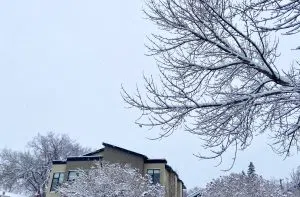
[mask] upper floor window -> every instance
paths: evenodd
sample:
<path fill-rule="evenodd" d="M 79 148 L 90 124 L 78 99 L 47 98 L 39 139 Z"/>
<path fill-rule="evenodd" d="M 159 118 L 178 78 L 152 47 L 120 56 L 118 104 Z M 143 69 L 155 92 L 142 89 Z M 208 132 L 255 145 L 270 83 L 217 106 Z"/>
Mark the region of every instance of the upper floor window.
<path fill-rule="evenodd" d="M 160 170 L 158 169 L 148 169 L 147 172 L 148 176 L 149 174 L 151 178 L 154 185 L 155 184 L 160 183 Z"/>
<path fill-rule="evenodd" d="M 73 181 L 79 176 L 79 172 L 77 171 L 69 171 L 68 176 L 68 181 Z"/>
<path fill-rule="evenodd" d="M 56 191 L 61 184 L 63 183 L 64 179 L 64 173 L 62 172 L 55 172 L 57 173 L 53 173 L 53 177 L 51 186 L 50 191 Z"/>

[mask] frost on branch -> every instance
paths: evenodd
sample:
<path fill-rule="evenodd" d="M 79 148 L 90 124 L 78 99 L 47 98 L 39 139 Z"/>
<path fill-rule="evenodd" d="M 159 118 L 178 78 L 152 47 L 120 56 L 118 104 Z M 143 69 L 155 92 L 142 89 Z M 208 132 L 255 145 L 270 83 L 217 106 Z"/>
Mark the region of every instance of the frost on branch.
<path fill-rule="evenodd" d="M 248 8 L 251 10 L 255 10 L 257 14 L 264 12 L 264 14 L 256 18 L 256 22 L 261 24 L 261 29 L 264 31 L 278 31 L 283 30 L 286 35 L 296 34 L 300 32 L 300 4 L 299 0 L 256 0 L 256 2 L 248 3 Z"/>
<path fill-rule="evenodd" d="M 79 176 L 73 181 L 63 184 L 59 191 L 61 194 L 61 196 L 68 197 L 164 197 L 164 187 L 158 184 L 152 184 L 150 176 L 142 176 L 138 170 L 130 167 L 129 165 L 126 165 L 103 163 L 102 164 L 98 163 L 95 168 L 86 171 L 80 170 Z"/>
<path fill-rule="evenodd" d="M 251 144 L 253 136 L 267 132 L 271 137 L 271 144 L 275 152 L 284 155 L 290 155 L 291 151 L 296 151 L 300 149 L 298 142 L 300 123 L 300 96 L 299 65 L 290 66 L 293 60 L 280 67 L 291 67 L 285 71 L 281 71 L 276 64 L 279 53 L 277 51 L 279 42 L 272 30 L 266 31 L 261 29 L 261 18 L 266 10 L 258 10 L 256 6 L 251 7 L 246 3 L 258 1 L 246 1 L 238 4 L 230 0 L 148 0 L 145 12 L 150 20 L 159 27 L 162 33 L 151 35 L 149 49 L 151 54 L 155 56 L 160 74 L 160 80 L 145 76 L 145 89 L 138 89 L 135 95 L 123 89 L 123 97 L 129 106 L 137 108 L 141 111 L 141 116 L 136 122 L 141 126 L 160 127 L 162 131 L 159 137 L 166 137 L 179 128 L 199 136 L 204 147 L 212 153 L 208 155 L 199 154 L 199 158 L 219 158 L 231 147 L 235 149 L 234 160 L 238 150 L 243 150 Z M 292 13 L 297 14 L 300 9 L 290 9 Z M 272 0 L 263 0 L 259 3 L 275 2 Z M 299 2 L 291 1 L 298 6 Z M 299 32 L 293 31 L 296 36 Z"/>

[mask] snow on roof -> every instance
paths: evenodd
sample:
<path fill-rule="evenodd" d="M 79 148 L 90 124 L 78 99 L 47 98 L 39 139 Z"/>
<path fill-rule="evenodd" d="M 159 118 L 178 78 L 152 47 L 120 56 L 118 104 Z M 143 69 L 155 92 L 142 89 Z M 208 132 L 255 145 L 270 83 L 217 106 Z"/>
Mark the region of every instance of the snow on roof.
<path fill-rule="evenodd" d="M 190 197 L 201 197 L 201 192 L 202 194 L 201 190 L 199 190 L 187 196 Z"/>

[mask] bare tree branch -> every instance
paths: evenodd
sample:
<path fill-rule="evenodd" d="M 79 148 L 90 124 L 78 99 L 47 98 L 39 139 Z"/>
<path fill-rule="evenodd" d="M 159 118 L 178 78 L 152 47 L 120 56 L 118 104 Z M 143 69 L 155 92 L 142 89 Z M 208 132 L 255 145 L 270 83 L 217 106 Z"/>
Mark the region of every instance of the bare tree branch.
<path fill-rule="evenodd" d="M 292 66 L 288 72 L 280 72 L 276 66 L 278 41 L 273 35 L 271 30 L 267 31 L 261 28 L 265 11 L 273 13 L 265 21 L 277 20 L 272 16 L 278 9 L 292 7 L 289 11 L 283 10 L 283 16 L 289 12 L 296 16 L 299 12 L 298 5 L 300 1 L 290 1 L 292 4 L 284 4 L 284 1 L 268 0 L 262 0 L 258 2 L 250 1 L 238 4 L 228 0 L 148 0 L 145 12 L 148 18 L 162 30 L 161 34 L 152 36 L 148 47 L 151 53 L 156 57 L 160 74 L 160 78 L 145 77 L 145 87 L 137 90 L 136 95 L 132 95 L 122 88 L 122 96 L 129 106 L 140 109 L 142 113 L 136 124 L 143 126 L 160 127 L 162 131 L 158 137 L 168 137 L 174 130 L 181 128 L 200 137 L 204 143 L 203 147 L 211 151 L 212 155 L 197 155 L 201 158 L 207 159 L 220 157 L 231 147 L 235 148 L 234 161 L 238 150 L 243 150 L 251 144 L 253 136 L 267 132 L 273 139 L 272 146 L 278 154 L 290 155 L 293 148 L 298 151 L 300 104 L 299 69 Z M 294 28 L 287 31 L 288 35 L 292 33 L 297 34 Z M 280 24 L 274 27 L 281 27 L 287 30 L 287 25 Z M 258 7 L 262 5 L 267 6 L 267 10 Z M 279 13 L 278 17 L 282 17 Z"/>

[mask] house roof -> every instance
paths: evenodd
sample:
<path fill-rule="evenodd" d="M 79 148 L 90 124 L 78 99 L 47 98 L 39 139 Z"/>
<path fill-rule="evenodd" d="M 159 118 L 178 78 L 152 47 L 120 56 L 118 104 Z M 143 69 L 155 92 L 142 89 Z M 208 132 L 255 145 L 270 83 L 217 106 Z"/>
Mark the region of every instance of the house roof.
<path fill-rule="evenodd" d="M 67 157 L 67 161 L 98 161 L 103 157 L 99 156 L 80 156 L 76 157 Z"/>
<path fill-rule="evenodd" d="M 66 164 L 67 161 L 65 160 L 54 160 L 53 159 L 52 164 Z"/>
<path fill-rule="evenodd" d="M 100 153 L 104 151 L 104 148 L 103 148 L 96 150 L 92 152 L 82 155 L 84 156 L 91 156 L 95 154 Z"/>
<path fill-rule="evenodd" d="M 66 164 L 68 160 L 69 161 L 98 161 L 103 157 L 99 156 L 70 156 L 72 157 L 67 157 L 67 159 L 65 160 L 53 160 L 52 163 L 55 164 Z"/>
<path fill-rule="evenodd" d="M 149 159 L 145 160 L 145 163 L 167 163 L 167 160 L 165 159 Z"/>

